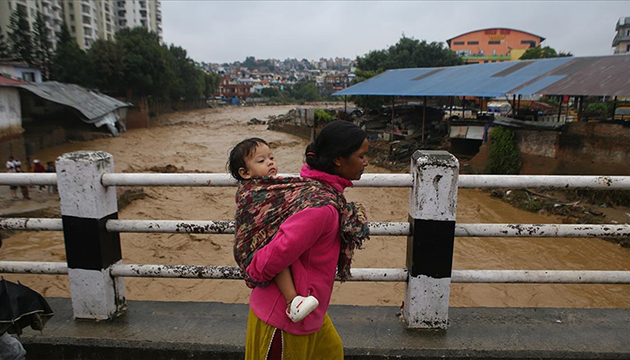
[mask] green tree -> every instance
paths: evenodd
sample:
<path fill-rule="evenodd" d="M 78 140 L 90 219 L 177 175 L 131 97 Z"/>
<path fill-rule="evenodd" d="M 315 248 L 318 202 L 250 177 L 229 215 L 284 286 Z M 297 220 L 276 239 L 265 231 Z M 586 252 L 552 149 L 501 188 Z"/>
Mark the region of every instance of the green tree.
<path fill-rule="evenodd" d="M 316 101 L 320 99 L 318 91 L 316 86 L 314 82 L 298 82 L 293 88 L 291 94 L 294 98 L 298 100 L 309 101 Z"/>
<path fill-rule="evenodd" d="M 116 96 L 124 95 L 126 90 L 124 86 L 126 69 L 127 68 L 124 50 L 120 44 L 116 42 L 99 39 L 91 46 L 88 54 L 93 65 L 95 78 L 94 85 L 101 91 L 108 94 Z"/>
<path fill-rule="evenodd" d="M 429 67 L 443 67 L 448 66 L 461 65 L 462 61 L 460 57 L 441 43 L 436 42 L 428 43 L 424 40 L 420 41 L 413 38 L 408 38 L 403 34 L 400 40 L 395 44 L 386 49 L 380 50 L 374 50 L 363 56 L 357 57 L 356 83 L 372 77 L 390 69 Z M 382 97 L 356 96 L 351 98 L 359 107 L 366 108 L 373 108 L 387 103 L 388 97 Z"/>
<path fill-rule="evenodd" d="M 94 76 L 90 59 L 86 52 L 82 50 L 74 40 L 70 34 L 67 24 L 63 23 L 60 31 L 57 35 L 58 40 L 57 45 L 57 49 L 52 61 L 50 78 L 57 81 L 85 86 L 89 87 L 93 85 Z"/>
<path fill-rule="evenodd" d="M 125 75 L 122 84 L 129 94 L 140 96 L 153 96 L 159 98 L 165 99 L 169 98 L 169 87 L 173 84 L 174 80 L 173 61 L 166 46 L 161 46 L 157 34 L 149 31 L 142 27 L 124 28 L 117 33 L 115 38 L 117 43 L 121 46 L 125 55 Z"/>
<path fill-rule="evenodd" d="M 204 76 L 205 83 L 204 94 L 207 97 L 213 96 L 218 90 L 222 80 L 222 76 L 218 74 L 214 73 L 205 73 Z"/>
<path fill-rule="evenodd" d="M 29 64 L 33 64 L 33 43 L 30 26 L 27 17 L 26 7 L 22 5 L 18 5 L 10 17 L 9 32 L 8 30 L 9 47 L 11 51 L 11 56 L 16 60 L 25 62 Z"/>
<path fill-rule="evenodd" d="M 564 53 L 566 52 L 556 52 L 556 50 L 548 46 L 543 47 L 539 46 L 530 48 L 521 56 L 519 60 L 538 59 L 546 58 L 567 57 L 574 56 L 570 52 Z"/>
<path fill-rule="evenodd" d="M 521 164 L 520 151 L 514 139 L 514 134 L 510 129 L 499 126 L 500 127 L 493 128 L 490 134 L 490 150 L 488 160 L 485 171 L 489 174 L 517 174 L 520 172 Z"/>
<path fill-rule="evenodd" d="M 39 66 L 40 70 L 44 79 L 50 79 L 50 73 L 53 57 L 53 45 L 48 32 L 43 15 L 38 11 L 37 14 L 33 35 L 34 54 Z"/>
<path fill-rule="evenodd" d="M 10 54 L 9 48 L 6 41 L 5 37 L 1 30 L 0 31 L 0 59 L 4 59 L 9 58 Z"/>
<path fill-rule="evenodd" d="M 261 92 L 261 96 L 271 98 L 279 96 L 280 92 L 277 88 L 263 88 Z"/>
<path fill-rule="evenodd" d="M 204 73 L 194 65 L 194 61 L 187 56 L 187 52 L 182 47 L 171 45 L 169 48 L 169 52 L 175 65 L 174 69 L 175 77 L 173 80 L 171 90 L 171 98 L 175 99 L 184 98 L 188 100 L 195 100 L 199 99 L 203 96 L 205 88 L 205 82 Z"/>

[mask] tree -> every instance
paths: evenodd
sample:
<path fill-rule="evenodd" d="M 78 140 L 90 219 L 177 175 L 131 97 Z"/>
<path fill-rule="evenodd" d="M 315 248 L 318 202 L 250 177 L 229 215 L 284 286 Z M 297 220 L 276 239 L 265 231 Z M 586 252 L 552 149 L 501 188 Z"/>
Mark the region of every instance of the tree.
<path fill-rule="evenodd" d="M 22 5 L 18 5 L 10 17 L 9 32 L 8 31 L 9 47 L 11 52 L 11 56 L 16 60 L 25 62 L 29 65 L 33 63 L 33 44 L 30 26 L 27 17 L 26 7 Z"/>
<path fill-rule="evenodd" d="M 390 69 L 429 67 L 439 67 L 459 65 L 462 64 L 461 58 L 455 53 L 438 42 L 427 43 L 425 40 L 421 41 L 407 37 L 403 34 L 399 42 L 383 50 L 374 50 L 361 57 L 357 57 L 356 83 L 367 79 Z M 384 97 L 362 96 L 351 97 L 357 106 L 364 108 L 373 108 L 388 103 L 388 98 Z"/>
<path fill-rule="evenodd" d="M 57 49 L 51 67 L 50 79 L 62 82 L 76 84 L 84 86 L 92 86 L 94 80 L 92 65 L 89 57 L 86 52 L 81 49 L 71 36 L 67 25 L 63 23 L 60 31 L 57 35 L 58 40 Z"/>
<path fill-rule="evenodd" d="M 4 59 L 9 58 L 10 55 L 9 48 L 8 46 L 5 38 L 4 35 L 0 29 L 0 59 Z"/>
<path fill-rule="evenodd" d="M 126 58 L 123 47 L 115 42 L 100 39 L 93 43 L 88 53 L 89 57 L 93 65 L 95 78 L 94 85 L 101 91 L 108 94 L 116 96 L 125 94 L 125 90 L 124 84 L 127 65 L 126 64 Z"/>
<path fill-rule="evenodd" d="M 310 101 L 315 101 L 320 99 L 319 94 L 316 86 L 314 82 L 299 82 L 294 85 L 291 95 L 297 100 Z"/>
<path fill-rule="evenodd" d="M 204 76 L 205 85 L 204 90 L 204 94 L 207 98 L 211 96 L 217 92 L 219 88 L 220 84 L 222 80 L 222 76 L 218 74 L 214 73 L 205 73 Z"/>
<path fill-rule="evenodd" d="M 34 54 L 39 66 L 41 72 L 44 79 L 50 79 L 50 70 L 53 58 L 53 47 L 43 15 L 38 10 L 33 35 Z"/>
<path fill-rule="evenodd" d="M 564 53 L 566 52 L 556 52 L 556 50 L 548 46 L 543 47 L 539 46 L 533 47 L 528 49 L 519 59 L 520 60 L 537 59 L 548 58 L 565 57 L 569 57 L 574 56 L 570 52 Z"/>
<path fill-rule="evenodd" d="M 124 80 L 122 84 L 129 91 L 134 95 L 143 96 L 152 96 L 164 99 L 169 98 L 169 88 L 174 81 L 174 77 L 173 62 L 169 56 L 169 52 L 167 46 L 161 46 L 157 34 L 142 27 L 124 28 L 117 33 L 115 38 L 117 43 L 121 46 L 125 55 L 126 63 Z"/>

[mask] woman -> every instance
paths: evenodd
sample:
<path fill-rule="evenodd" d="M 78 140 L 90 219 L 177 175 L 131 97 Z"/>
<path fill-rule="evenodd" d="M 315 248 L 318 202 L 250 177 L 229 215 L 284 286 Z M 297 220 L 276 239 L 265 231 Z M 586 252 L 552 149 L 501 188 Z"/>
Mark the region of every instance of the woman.
<path fill-rule="evenodd" d="M 245 279 L 254 287 L 251 293 L 245 359 L 300 359 L 343 359 L 343 348 L 341 340 L 327 313 L 336 274 L 344 281 L 350 274 L 350 265 L 354 249 L 361 247 L 362 242 L 368 238 L 367 220 L 363 210 L 352 203 L 347 203 L 342 193 L 346 187 L 352 186 L 352 180 L 359 180 L 367 164 L 368 143 L 366 133 L 353 123 L 342 121 L 333 121 L 322 129 L 316 140 L 306 148 L 306 164 L 302 169 L 300 178 L 280 178 L 263 180 L 252 188 L 239 189 L 236 200 L 245 202 L 255 199 L 273 199 L 265 206 L 257 206 L 249 209 L 250 218 L 237 216 L 237 241 L 241 230 L 240 225 L 257 222 L 262 213 L 268 219 L 279 213 L 291 212 L 276 228 L 270 227 L 257 230 L 251 234 L 268 234 L 272 239 L 266 245 L 255 252 L 244 274 Z M 319 306 L 304 320 L 294 324 L 285 314 L 285 300 L 273 279 L 281 270 L 290 266 L 298 294 L 314 295 L 320 301 Z"/>

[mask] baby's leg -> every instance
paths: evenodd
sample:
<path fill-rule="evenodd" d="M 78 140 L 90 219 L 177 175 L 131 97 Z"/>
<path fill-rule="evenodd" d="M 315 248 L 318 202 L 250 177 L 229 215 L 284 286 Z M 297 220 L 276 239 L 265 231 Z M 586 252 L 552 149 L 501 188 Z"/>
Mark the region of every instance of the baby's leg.
<path fill-rule="evenodd" d="M 278 273 L 274 279 L 278 287 L 285 299 L 287 303 L 290 303 L 297 295 L 292 276 L 290 268 L 286 268 L 279 273 Z"/>

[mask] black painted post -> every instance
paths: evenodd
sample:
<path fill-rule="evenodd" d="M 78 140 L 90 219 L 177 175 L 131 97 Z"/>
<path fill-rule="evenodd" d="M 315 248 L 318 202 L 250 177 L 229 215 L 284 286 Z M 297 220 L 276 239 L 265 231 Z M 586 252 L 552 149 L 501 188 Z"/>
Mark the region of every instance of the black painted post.
<path fill-rule="evenodd" d="M 413 186 L 410 193 L 409 218 L 412 228 L 412 233 L 407 240 L 407 267 L 409 274 L 403 311 L 403 315 L 408 327 L 413 328 L 446 329 L 448 325 L 448 315 L 453 253 L 456 210 L 457 204 L 457 185 L 459 169 L 458 160 L 451 154 L 445 151 L 416 151 L 412 156 L 411 171 L 413 178 Z"/>
<path fill-rule="evenodd" d="M 64 236 L 74 318 L 101 320 L 113 318 L 125 309 L 125 287 L 123 278 L 113 278 L 110 274 L 111 265 L 121 262 L 121 250 L 119 234 L 106 232 L 105 225 L 108 219 L 118 219 L 116 188 L 112 187 L 105 187 L 100 183 L 103 173 L 114 172 L 113 156 L 103 151 L 81 151 L 62 155 L 57 160 L 57 172 Z"/>

